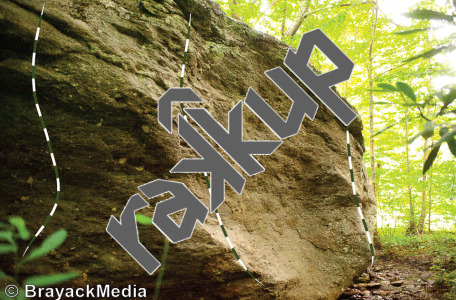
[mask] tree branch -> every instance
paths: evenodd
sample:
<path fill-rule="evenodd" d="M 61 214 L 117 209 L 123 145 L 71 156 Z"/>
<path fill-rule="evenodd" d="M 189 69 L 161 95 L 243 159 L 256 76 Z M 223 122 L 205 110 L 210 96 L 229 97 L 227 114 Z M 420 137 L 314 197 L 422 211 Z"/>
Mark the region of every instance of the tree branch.
<path fill-rule="evenodd" d="M 313 14 L 324 10 L 331 9 L 337 7 L 346 7 L 356 5 L 372 4 L 376 3 L 372 1 L 368 1 L 356 3 L 348 3 L 335 5 L 322 8 L 314 10 L 310 12 L 308 12 L 308 11 L 310 7 L 310 0 L 308 0 L 305 6 L 303 6 L 302 10 L 297 19 L 296 19 L 294 23 L 287 32 L 286 37 L 291 37 L 295 35 L 304 21 L 304 19 Z"/>
<path fill-rule="evenodd" d="M 365 1 L 367 2 L 353 3 L 340 4 L 338 5 L 330 6 L 318 9 L 315 10 L 308 13 L 307 13 L 305 17 L 306 17 L 315 13 L 319 12 L 323 10 L 330 9 L 337 7 L 344 7 L 356 5 L 372 4 L 375 2 L 369 1 Z"/>
<path fill-rule="evenodd" d="M 269 11 L 279 0 L 275 0 L 270 4 L 269 5 L 264 11 L 262 11 L 263 14 Z"/>
<path fill-rule="evenodd" d="M 302 24 L 304 20 L 307 16 L 306 14 L 310 7 L 311 1 L 309 0 L 307 0 L 305 5 L 302 8 L 300 13 L 293 24 L 289 29 L 286 34 L 286 37 L 291 37 L 295 35 L 299 29 Z"/>

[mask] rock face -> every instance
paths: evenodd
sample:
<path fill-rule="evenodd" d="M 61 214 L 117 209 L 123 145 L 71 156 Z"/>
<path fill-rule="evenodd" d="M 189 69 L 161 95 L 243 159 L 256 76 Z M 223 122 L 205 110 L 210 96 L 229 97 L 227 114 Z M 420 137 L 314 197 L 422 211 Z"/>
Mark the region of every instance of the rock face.
<path fill-rule="evenodd" d="M 82 270 L 83 276 L 64 286 L 83 286 L 109 283 L 114 287 L 124 287 L 129 284 L 147 288 L 151 298 L 158 272 L 150 276 L 105 232 L 110 215 L 118 218 L 129 197 L 138 192 L 137 186 L 159 178 L 184 182 L 195 195 L 209 207 L 209 197 L 202 174 L 170 174 L 169 170 L 181 159 L 199 157 L 174 131 L 170 135 L 157 123 L 157 99 L 170 87 L 178 87 L 189 14 L 192 13 L 192 28 L 185 82 L 204 100 L 204 104 L 188 106 L 206 108 L 222 125 L 227 126 L 227 113 L 246 93 L 250 85 L 284 118 L 288 113 L 291 102 L 263 73 L 268 70 L 282 65 L 288 46 L 226 16 L 214 2 L 203 0 L 166 0 L 147 3 L 150 14 L 141 13 L 134 0 L 48 0 L 46 5 L 37 52 L 36 82 L 38 98 L 52 142 L 61 180 L 61 201 L 54 217 L 35 243 L 35 247 L 52 232 L 63 227 L 70 233 L 67 241 L 52 255 L 23 270 L 24 275 L 72 270 Z M 369 264 L 370 258 L 368 244 L 352 198 L 346 149 L 345 128 L 326 107 L 318 101 L 320 107 L 315 120 L 305 119 L 299 134 L 285 140 L 273 155 L 257 157 L 266 171 L 248 178 L 242 195 L 237 195 L 230 187 L 226 186 L 226 200 L 219 210 L 230 239 L 246 266 L 265 284 L 265 289 L 250 278 L 236 260 L 225 240 L 214 213 L 208 217 L 204 226 L 198 224 L 191 239 L 170 246 L 164 279 L 160 295 L 162 299 L 336 299 Z M 33 100 L 30 75 L 33 42 L 41 8 L 39 1 L 0 1 L 0 51 L 1 151 L 0 155 L 2 220 L 13 214 L 23 217 L 32 231 L 36 232 L 53 207 L 55 194 L 55 177 Z M 372 233 L 375 226 L 376 205 L 362 160 L 363 144 L 360 121 L 356 120 L 350 127 L 356 184 L 364 214 Z M 248 108 L 244 106 L 244 140 L 277 139 L 274 135 Z M 140 241 L 160 260 L 164 237 L 154 226 L 139 225 Z M 139 212 L 152 215 L 157 199 L 151 199 L 151 206 Z M 172 119 L 177 120 L 177 104 Z"/>

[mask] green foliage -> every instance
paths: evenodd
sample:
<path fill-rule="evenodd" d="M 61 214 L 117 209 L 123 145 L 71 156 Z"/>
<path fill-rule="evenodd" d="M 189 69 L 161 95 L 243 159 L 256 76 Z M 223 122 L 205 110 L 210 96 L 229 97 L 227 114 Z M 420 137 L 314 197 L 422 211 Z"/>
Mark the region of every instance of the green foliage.
<path fill-rule="evenodd" d="M 409 103 L 403 98 L 402 106 L 416 106 L 418 109 L 418 114 L 423 118 L 427 120 L 422 126 L 421 130 L 408 141 L 409 145 L 421 135 L 426 140 L 434 136 L 435 132 L 436 124 L 424 116 L 421 109 L 431 105 L 435 107 L 438 103 L 430 101 L 437 96 L 442 100 L 443 105 L 434 117 L 436 118 L 443 115 L 441 112 L 445 110 L 456 98 L 456 93 L 453 88 L 450 92 L 446 93 L 442 91 L 429 95 L 427 101 L 415 104 L 417 100 L 417 97 L 414 91 L 407 83 L 397 81 L 395 86 L 385 83 L 380 83 L 376 86 L 380 89 L 372 90 L 376 92 L 388 92 L 392 93 L 397 92 L 403 94 L 414 102 L 413 103 Z M 423 166 L 423 175 L 430 169 L 438 154 L 441 145 L 446 142 L 452 154 L 456 157 L 454 149 L 456 145 L 455 137 L 456 133 L 456 125 L 449 125 L 455 129 L 450 131 L 449 127 L 442 125 L 440 133 L 441 137 L 436 144 L 431 147 L 431 151 Z M 398 122 L 394 122 L 376 133 L 374 137 L 395 126 Z"/>
<path fill-rule="evenodd" d="M 426 257 L 432 260 L 432 264 L 430 268 L 434 275 L 437 284 L 449 286 L 452 292 L 446 294 L 447 299 L 453 299 L 456 295 L 456 237 L 455 232 L 437 231 L 427 235 L 405 235 L 405 228 L 383 228 L 380 232 L 380 238 L 382 242 L 382 252 L 387 255 L 404 256 L 413 256 Z"/>
<path fill-rule="evenodd" d="M 36 249 L 33 250 L 28 256 L 23 259 L 21 263 L 25 263 L 33 260 L 40 257 L 44 256 L 48 254 L 53 250 L 59 247 L 65 240 L 67 236 L 67 231 L 64 229 L 60 229 L 59 231 L 55 232 L 44 241 L 41 245 L 41 246 Z"/>
<path fill-rule="evenodd" d="M 442 21 L 453 22 L 453 16 L 447 15 L 441 12 L 436 11 L 427 9 L 417 9 L 405 14 L 407 16 L 411 18 L 425 20 L 438 20 Z"/>
<path fill-rule="evenodd" d="M 30 234 L 26 227 L 25 223 L 23 219 L 18 217 L 11 217 L 10 216 L 9 221 L 13 226 L 15 226 L 18 232 L 19 236 L 22 240 L 28 240 L 30 236 Z"/>
<path fill-rule="evenodd" d="M 37 287 L 42 287 L 54 285 L 73 279 L 79 276 L 80 272 L 70 272 L 68 273 L 62 273 L 47 275 L 41 275 L 33 276 L 29 277 L 24 280 L 23 285 L 34 285 Z"/>
<path fill-rule="evenodd" d="M 64 229 L 60 229 L 44 240 L 42 244 L 38 248 L 31 251 L 29 255 L 23 259 L 20 259 L 18 253 L 18 244 L 21 240 L 26 241 L 31 237 L 23 219 L 18 217 L 9 217 L 9 225 L 0 221 L 0 228 L 3 228 L 0 232 L 0 239 L 8 243 L 0 243 L 0 254 L 9 255 L 2 259 L 6 262 L 6 258 L 13 255 L 13 260 L 11 264 L 14 270 L 14 274 L 9 275 L 0 269 L 0 279 L 9 279 L 18 286 L 19 276 L 19 271 L 24 264 L 44 256 L 61 246 L 67 237 L 67 231 Z M 79 276 L 80 272 L 70 272 L 66 273 L 60 273 L 34 276 L 28 277 L 23 280 L 22 285 L 33 284 L 39 287 L 55 285 L 75 278 Z M 19 288 L 19 293 L 16 299 L 25 299 L 25 292 L 23 288 Z M 1 295 L 2 299 L 9 299 L 2 290 Z"/>
<path fill-rule="evenodd" d="M 336 86 L 339 93 L 357 109 L 363 121 L 366 150 L 363 159 L 370 175 L 370 140 L 374 138 L 376 183 L 378 211 L 390 223 L 406 224 L 410 222 L 410 201 L 417 209 L 422 207 L 422 192 L 426 191 L 426 201 L 431 196 L 432 223 L 456 219 L 456 183 L 455 167 L 456 137 L 443 136 L 455 130 L 456 102 L 456 86 L 452 85 L 436 89 L 434 84 L 440 76 L 455 76 L 455 71 L 437 59 L 454 48 L 454 15 L 456 8 L 452 3 L 437 5 L 435 1 L 422 0 L 410 7 L 406 13 L 410 18 L 401 25 L 385 16 L 386 9 L 380 0 L 375 34 L 373 36 L 374 7 L 371 2 L 340 0 L 335 1 L 277 0 L 217 0 L 227 14 L 278 38 L 292 47 L 297 47 L 303 33 L 319 28 L 356 64 L 349 81 Z M 314 51 L 309 62 L 320 71 L 330 70 L 331 64 L 322 53 Z M 370 89 L 374 91 L 374 135 L 369 135 Z M 372 36 L 375 40 L 372 49 L 372 89 L 369 84 L 368 75 L 370 70 L 369 47 Z M 286 33 L 296 22 L 303 15 L 303 21 L 295 35 L 287 37 Z M 426 148 L 428 154 L 427 161 L 423 161 L 423 152 Z M 442 135 L 437 134 L 444 127 L 448 131 Z M 423 180 L 423 170 L 428 176 L 428 180 Z M 407 147 L 409 151 L 409 158 L 405 154 Z M 419 211 L 414 218 L 418 221 Z M 285 34 L 280 32 L 283 25 Z M 429 206 L 426 202 L 426 214 Z"/>
<path fill-rule="evenodd" d="M 434 256 L 447 261 L 456 259 L 456 236 L 453 232 L 441 231 L 436 231 L 431 234 L 421 235 L 406 235 L 405 233 L 406 229 L 401 227 L 399 228 L 383 228 L 379 231 L 382 244 L 382 251 L 386 254 L 394 254 L 398 256 L 411 256 L 424 255 Z"/>
<path fill-rule="evenodd" d="M 144 225 L 152 225 L 152 218 L 148 216 L 141 214 L 136 214 L 135 216 L 137 223 Z"/>

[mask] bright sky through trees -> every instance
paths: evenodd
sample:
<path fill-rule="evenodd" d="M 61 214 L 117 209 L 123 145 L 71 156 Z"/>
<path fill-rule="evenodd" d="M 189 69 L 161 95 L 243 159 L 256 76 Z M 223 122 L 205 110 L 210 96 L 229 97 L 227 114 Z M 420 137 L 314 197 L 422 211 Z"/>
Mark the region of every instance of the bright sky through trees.
<path fill-rule="evenodd" d="M 443 103 L 456 97 L 456 87 L 442 88 L 447 85 L 456 83 L 456 52 L 445 53 L 445 49 L 456 49 L 456 21 L 451 17 L 456 15 L 456 1 L 450 0 L 378 0 L 378 11 L 375 5 L 377 1 L 355 0 L 218 0 L 221 6 L 231 17 L 245 22 L 257 29 L 272 35 L 294 47 L 298 44 L 303 33 L 319 28 L 333 40 L 356 65 L 349 81 L 337 85 L 338 92 L 355 106 L 363 120 L 366 151 L 364 158 L 366 167 L 371 176 L 371 166 L 375 166 L 376 179 L 375 183 L 379 214 L 387 217 L 391 226 L 401 224 L 405 226 L 411 222 L 410 206 L 414 206 L 416 222 L 420 223 L 431 212 L 431 227 L 446 220 L 453 224 L 456 217 L 456 160 L 445 140 L 440 141 L 446 130 L 456 130 L 456 106 L 456 101 Z M 329 71 L 331 64 L 322 53 L 313 52 L 310 61 L 318 70 Z M 373 142 L 375 158 L 371 157 L 371 138 Z M 419 55 L 423 57 L 413 60 L 409 58 Z M 369 130 L 371 118 L 373 130 Z M 369 86 L 372 77 L 372 92 Z"/>

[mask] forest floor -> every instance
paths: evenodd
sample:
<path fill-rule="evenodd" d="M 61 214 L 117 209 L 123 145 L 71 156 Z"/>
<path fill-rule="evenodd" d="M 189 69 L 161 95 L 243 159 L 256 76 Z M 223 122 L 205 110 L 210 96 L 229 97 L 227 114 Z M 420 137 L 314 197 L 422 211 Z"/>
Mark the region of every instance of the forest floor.
<path fill-rule="evenodd" d="M 389 300 L 402 299 L 435 299 L 452 300 L 456 299 L 456 237 L 454 233 L 447 233 L 438 232 L 428 235 L 413 235 L 395 234 L 382 237 L 382 248 L 378 253 L 373 268 L 359 277 L 353 285 L 349 287 L 339 299 L 385 299 Z"/>
<path fill-rule="evenodd" d="M 386 256 L 382 255 L 376 261 L 370 274 L 365 273 L 349 288 L 344 293 L 339 299 L 452 299 L 445 296 L 450 292 L 450 288 L 445 284 L 439 281 L 439 275 L 436 271 L 430 270 L 433 263 L 431 259 L 425 256 L 419 257 L 415 256 L 407 257 L 397 257 L 390 255 Z"/>

